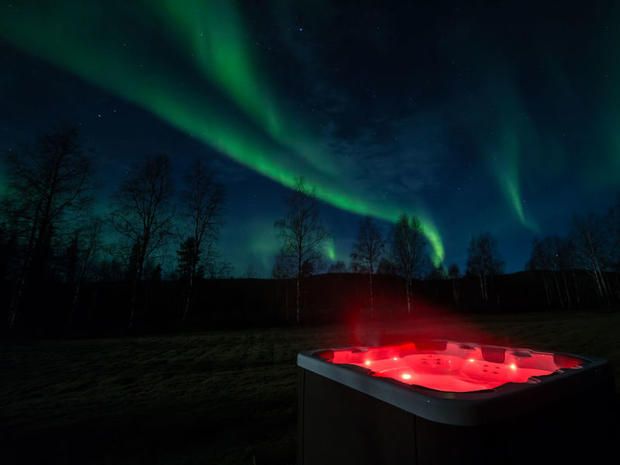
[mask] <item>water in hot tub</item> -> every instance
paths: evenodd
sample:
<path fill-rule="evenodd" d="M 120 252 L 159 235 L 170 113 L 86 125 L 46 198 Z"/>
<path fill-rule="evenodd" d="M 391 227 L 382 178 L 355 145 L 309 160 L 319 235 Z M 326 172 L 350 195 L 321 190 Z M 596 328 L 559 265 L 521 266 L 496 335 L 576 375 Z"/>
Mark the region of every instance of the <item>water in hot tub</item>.
<path fill-rule="evenodd" d="M 558 357 L 552 353 L 538 352 L 525 349 L 499 348 L 489 348 L 478 345 L 453 342 L 423 342 L 363 349 L 352 349 L 334 350 L 331 362 L 337 364 L 351 364 L 366 368 L 370 376 L 390 378 L 409 385 L 416 385 L 440 391 L 457 392 L 468 392 L 492 389 L 509 382 L 518 383 L 535 382 L 537 377 L 547 375 L 562 369 L 575 368 L 579 366 L 580 361 L 570 357 Z"/>

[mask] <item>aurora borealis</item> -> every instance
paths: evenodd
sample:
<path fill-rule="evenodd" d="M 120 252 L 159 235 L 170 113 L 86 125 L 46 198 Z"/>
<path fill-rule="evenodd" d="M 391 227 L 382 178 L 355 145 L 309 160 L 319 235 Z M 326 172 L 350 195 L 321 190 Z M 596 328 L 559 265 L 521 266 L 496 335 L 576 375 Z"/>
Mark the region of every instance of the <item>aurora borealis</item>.
<path fill-rule="evenodd" d="M 325 216 L 335 235 L 326 252 L 330 260 L 346 260 L 359 215 L 370 215 L 382 221 L 384 229 L 402 213 L 419 215 L 436 261 L 463 263 L 468 238 L 485 230 L 496 234 L 511 270 L 523 266 L 533 236 L 562 230 L 573 214 L 614 200 L 620 180 L 617 95 L 620 69 L 613 49 L 619 38 L 619 16 L 611 1 L 587 9 L 563 4 L 560 14 L 552 7 L 517 8 L 517 4 L 433 5 L 376 5 L 369 2 L 288 1 L 250 2 L 220 0 L 79 2 L 74 0 L 7 2 L 0 7 L 0 49 L 3 53 L 2 103 L 4 108 L 1 150 L 27 142 L 29 137 L 59 121 L 80 121 L 91 146 L 105 145 L 104 177 L 115 178 L 135 149 L 160 145 L 184 168 L 198 151 L 219 165 L 230 196 L 228 235 L 222 240 L 223 254 L 243 237 L 250 237 L 247 250 L 234 259 L 237 268 L 245 267 L 243 253 L 265 270 L 278 246 L 270 228 L 282 209 L 280 200 L 299 175 L 304 177 L 325 203 Z M 28 110 L 39 113 L 35 118 L 15 118 Z M 115 153 L 111 141 L 116 136 L 124 147 Z M 31 74 L 33 68 L 44 69 L 51 78 Z M 75 79 L 81 83 L 77 94 L 68 91 Z M 119 107 L 133 118 L 114 116 Z M 171 128 L 164 139 L 161 127 Z M 145 143 L 144 134 L 155 134 Z"/>

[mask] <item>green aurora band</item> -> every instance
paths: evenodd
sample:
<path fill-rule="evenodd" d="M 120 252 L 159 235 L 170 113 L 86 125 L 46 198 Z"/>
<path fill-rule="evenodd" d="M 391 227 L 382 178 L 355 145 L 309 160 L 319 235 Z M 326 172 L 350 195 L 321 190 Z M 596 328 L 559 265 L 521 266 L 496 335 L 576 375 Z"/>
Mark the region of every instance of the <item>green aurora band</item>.
<path fill-rule="evenodd" d="M 211 33 L 209 52 L 202 54 L 192 66 L 208 74 L 210 81 L 223 88 L 230 98 L 251 120 L 241 117 L 238 112 L 221 110 L 221 97 L 209 93 L 209 86 L 197 79 L 180 63 L 177 69 L 160 58 L 170 50 L 170 41 L 164 41 L 156 54 L 140 33 L 142 27 L 152 33 L 152 24 L 161 18 L 160 14 L 148 14 L 148 8 L 137 8 L 134 3 L 100 4 L 60 1 L 35 1 L 18 6 L 3 5 L 0 9 L 0 26 L 5 37 L 20 49 L 65 69 L 149 111 L 176 128 L 195 137 L 241 164 L 291 189 L 301 174 L 315 188 L 317 197 L 335 207 L 360 215 L 368 215 L 394 223 L 402 213 L 416 214 L 420 219 L 424 233 L 431 245 L 433 262 L 436 266 L 444 260 L 444 249 L 438 230 L 426 214 L 395 203 L 389 205 L 342 187 L 342 172 L 335 176 L 330 174 L 335 168 L 325 162 L 325 156 L 309 157 L 311 146 L 301 131 L 286 132 L 293 124 L 283 125 L 274 107 L 266 104 L 255 72 L 239 34 L 239 22 L 234 21 L 223 29 Z M 183 2 L 169 2 L 168 8 L 178 12 L 174 20 L 176 31 L 190 19 L 190 13 L 180 13 Z M 214 51 L 220 44 L 229 40 L 233 43 L 229 62 L 225 52 Z M 121 28 L 119 18 L 131 17 L 133 28 Z M 236 15 L 236 9 L 226 14 Z M 198 5 L 192 1 L 186 5 Z"/>
<path fill-rule="evenodd" d="M 335 262 L 337 257 L 336 258 L 336 253 L 335 244 L 332 237 L 326 242 L 325 247 L 325 254 L 328 259 L 333 262 Z"/>
<path fill-rule="evenodd" d="M 251 53 L 242 19 L 235 2 L 231 0 L 167 0 L 149 4 L 162 22 L 166 23 L 183 50 L 190 53 L 190 58 L 197 60 L 198 67 L 212 83 L 220 87 L 249 116 L 270 136 L 284 146 L 296 152 L 316 168 L 331 175 L 337 175 L 338 170 L 332 159 L 311 143 L 311 139 L 302 129 L 293 125 L 290 118 L 282 117 L 275 104 L 274 93 L 267 84 L 267 80 L 260 72 Z"/>
<path fill-rule="evenodd" d="M 527 158 L 542 152 L 548 154 L 548 147 L 544 146 L 532 124 L 512 75 L 505 70 L 491 68 L 490 75 L 494 78 L 485 84 L 481 92 L 488 101 L 495 104 L 484 109 L 478 108 L 477 119 L 483 127 L 491 128 L 489 132 L 481 132 L 477 145 L 482 148 L 492 175 L 496 180 L 505 200 L 520 224 L 525 228 L 537 234 L 541 231 L 534 219 L 525 212 L 521 186 L 521 167 L 525 161 L 533 161 Z"/>
<path fill-rule="evenodd" d="M 500 186 L 519 221 L 523 226 L 532 231 L 538 233 L 540 228 L 533 220 L 526 216 L 524 209 L 520 191 L 519 172 L 519 168 L 518 164 L 520 152 L 520 146 L 517 134 L 512 130 L 504 130 L 500 141 L 499 152 L 501 157 L 496 157 L 495 170 Z"/>

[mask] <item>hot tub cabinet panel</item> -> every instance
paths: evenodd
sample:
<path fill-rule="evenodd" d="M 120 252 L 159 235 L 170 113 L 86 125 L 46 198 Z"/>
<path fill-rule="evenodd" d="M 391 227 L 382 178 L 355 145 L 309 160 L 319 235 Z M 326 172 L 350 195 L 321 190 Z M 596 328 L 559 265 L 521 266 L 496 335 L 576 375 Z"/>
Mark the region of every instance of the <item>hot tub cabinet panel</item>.
<path fill-rule="evenodd" d="M 457 464 L 612 463 L 607 458 L 613 430 L 613 379 L 608 364 L 603 360 L 579 357 L 580 367 L 561 370 L 520 383 L 505 383 L 492 389 L 469 392 L 455 392 L 441 391 L 403 383 L 356 365 L 332 363 L 324 350 L 298 354 L 298 418 L 299 442 L 297 463 L 301 465 L 328 464 Z M 370 353 L 362 347 L 354 352 Z M 565 355 L 555 354 L 556 357 L 576 357 Z M 437 354 L 432 349 L 425 354 Z"/>

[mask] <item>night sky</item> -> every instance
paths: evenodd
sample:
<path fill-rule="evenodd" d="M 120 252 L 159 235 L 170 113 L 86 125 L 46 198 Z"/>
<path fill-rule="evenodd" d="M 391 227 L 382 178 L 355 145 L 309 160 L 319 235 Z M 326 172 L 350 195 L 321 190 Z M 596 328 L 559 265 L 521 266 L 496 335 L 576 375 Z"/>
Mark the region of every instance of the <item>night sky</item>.
<path fill-rule="evenodd" d="M 11 0 L 0 5 L 0 151 L 14 150 L 64 122 L 79 124 L 86 146 L 95 153 L 100 187 L 97 208 L 105 210 L 109 196 L 135 159 L 162 152 L 172 157 L 177 182 L 196 156 L 207 160 L 227 189 L 226 222 L 221 234 L 220 251 L 241 276 L 250 264 L 258 275 L 268 276 L 279 245 L 273 223 L 285 212 L 283 198 L 300 174 L 317 189 L 324 219 L 334 238 L 326 251 L 333 260 L 347 260 L 361 214 L 375 216 L 385 232 L 401 212 L 419 215 L 435 258 L 464 267 L 470 237 L 488 231 L 495 235 L 508 272 L 524 269 L 534 237 L 567 232 L 573 214 L 605 211 L 617 197 L 620 182 L 620 7 L 611 2 L 455 2 L 338 2 L 329 0 L 277 1 L 26 1 Z"/>

